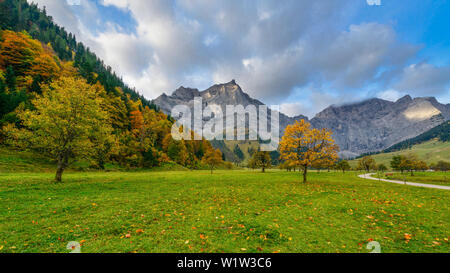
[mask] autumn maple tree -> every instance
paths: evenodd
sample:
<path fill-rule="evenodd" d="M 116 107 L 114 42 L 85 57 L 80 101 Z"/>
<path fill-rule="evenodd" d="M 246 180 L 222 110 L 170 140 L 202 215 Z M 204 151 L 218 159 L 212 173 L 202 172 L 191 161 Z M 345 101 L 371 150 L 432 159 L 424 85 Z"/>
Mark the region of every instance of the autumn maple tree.
<path fill-rule="evenodd" d="M 213 149 L 208 149 L 205 153 L 203 158 L 202 161 L 204 164 L 208 165 L 211 171 L 211 174 L 213 174 L 213 172 L 214 168 L 218 166 L 222 163 L 223 163 L 222 154 L 220 150 L 218 148 L 217 150 Z"/>
<path fill-rule="evenodd" d="M 310 124 L 302 120 L 286 127 L 280 146 L 281 159 L 290 162 L 295 165 L 303 168 L 303 181 L 307 183 L 307 176 L 308 168 L 317 162 L 334 162 L 337 160 L 339 147 L 335 143 L 332 137 L 332 132 L 327 129 L 312 129 Z"/>
<path fill-rule="evenodd" d="M 53 159 L 57 162 L 56 181 L 61 183 L 63 171 L 79 158 L 92 158 L 98 149 L 107 150 L 104 146 L 112 142 L 111 137 L 112 129 L 109 123 L 107 113 L 101 109 L 102 100 L 95 88 L 81 79 L 63 77 L 43 87 L 43 94 L 37 96 L 31 102 L 34 108 L 33 110 L 21 110 L 18 115 L 22 122 L 22 128 L 18 129 L 9 124 L 7 131 L 13 143 L 25 148 L 32 149 Z"/>
<path fill-rule="evenodd" d="M 28 75 L 32 77 L 38 76 L 44 79 L 50 79 L 59 73 L 60 69 L 51 54 L 52 49 L 48 46 L 44 46 L 38 41 L 32 39 L 30 35 L 25 32 L 17 33 L 9 30 L 1 31 L 0 50 L 0 68 L 6 69 L 8 66 L 12 66 L 18 76 Z"/>

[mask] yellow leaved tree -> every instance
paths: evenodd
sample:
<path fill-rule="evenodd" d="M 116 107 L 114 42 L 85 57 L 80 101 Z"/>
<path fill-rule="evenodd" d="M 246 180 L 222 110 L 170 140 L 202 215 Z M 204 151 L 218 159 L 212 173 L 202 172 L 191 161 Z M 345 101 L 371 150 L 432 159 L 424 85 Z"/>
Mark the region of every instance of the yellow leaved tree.
<path fill-rule="evenodd" d="M 287 161 L 296 166 L 303 168 L 303 179 L 306 184 L 307 180 L 307 176 L 308 168 L 317 163 L 322 163 L 320 164 L 335 162 L 338 158 L 339 147 L 335 143 L 332 137 L 332 132 L 327 129 L 320 130 L 311 128 L 311 124 L 301 120 L 292 125 L 287 126 L 283 137 L 280 146 L 281 159 Z"/>
<path fill-rule="evenodd" d="M 102 151 L 102 156 L 107 158 L 107 153 L 114 142 L 108 114 L 101 107 L 103 102 L 96 88 L 87 84 L 84 80 L 68 77 L 62 77 L 50 84 L 42 87 L 43 94 L 32 100 L 33 110 L 19 110 L 18 115 L 22 122 L 22 128 L 16 128 L 9 124 L 5 130 L 11 143 L 26 149 L 31 149 L 49 157 L 57 162 L 56 181 L 61 183 L 63 171 L 77 160 L 82 158 L 91 159 L 98 155 L 98 151 Z"/>

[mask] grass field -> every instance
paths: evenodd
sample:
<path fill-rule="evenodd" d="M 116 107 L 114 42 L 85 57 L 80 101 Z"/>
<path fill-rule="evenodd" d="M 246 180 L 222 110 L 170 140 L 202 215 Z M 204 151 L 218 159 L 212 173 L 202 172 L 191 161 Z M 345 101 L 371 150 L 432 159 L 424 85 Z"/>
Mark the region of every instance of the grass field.
<path fill-rule="evenodd" d="M 63 184 L 53 184 L 53 173 L 0 173 L 0 252 L 68 252 L 65 247 L 70 240 L 82 243 L 82 252 L 163 252 L 236 252 L 240 253 L 259 252 L 368 252 L 366 246 L 369 241 L 374 240 L 380 242 L 383 252 L 449 252 L 450 220 L 449 191 L 404 186 L 359 179 L 356 173 L 311 173 L 309 184 L 303 184 L 299 173 L 271 171 L 265 174 L 248 171 L 219 171 L 212 175 L 207 171 L 180 171 L 176 172 L 156 172 L 68 173 Z"/>
<path fill-rule="evenodd" d="M 418 145 L 415 145 L 410 149 L 389 153 L 385 153 L 374 155 L 372 156 L 378 164 L 385 164 L 389 169 L 392 157 L 399 155 L 406 155 L 410 153 L 416 154 L 420 160 L 424 160 L 427 164 L 436 163 L 439 161 L 445 161 L 450 162 L 450 142 L 441 142 L 436 140 L 432 140 Z M 351 161 L 352 168 L 356 166 L 358 159 Z"/>
<path fill-rule="evenodd" d="M 450 172 L 414 172 L 414 176 L 411 176 L 411 174 L 407 172 L 404 172 L 404 174 L 398 173 L 393 173 L 392 175 L 388 176 L 383 176 L 382 178 L 393 180 L 395 180 L 413 182 L 429 184 L 441 185 L 450 186 Z M 377 177 L 376 175 L 373 177 Z"/>

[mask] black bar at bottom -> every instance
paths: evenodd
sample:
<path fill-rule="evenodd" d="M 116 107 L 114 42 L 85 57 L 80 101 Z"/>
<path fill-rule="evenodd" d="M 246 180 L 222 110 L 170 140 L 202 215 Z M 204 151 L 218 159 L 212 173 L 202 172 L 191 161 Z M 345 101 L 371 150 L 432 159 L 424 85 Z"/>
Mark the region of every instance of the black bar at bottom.
<path fill-rule="evenodd" d="M 116 269 L 125 267 L 140 268 L 139 272 L 177 272 L 306 272 L 331 269 L 331 270 L 342 269 L 353 271 L 365 272 L 373 270 L 400 269 L 404 272 L 407 268 L 417 268 L 426 264 L 429 272 L 434 267 L 442 266 L 449 268 L 445 265 L 449 254 L 0 254 L 0 262 L 5 269 L 9 263 L 17 272 L 18 267 L 28 266 L 35 269 L 37 264 L 50 264 L 54 263 L 71 265 L 75 264 L 79 265 L 86 264 L 93 270 L 97 266 L 101 268 L 102 272 L 107 268 Z"/>

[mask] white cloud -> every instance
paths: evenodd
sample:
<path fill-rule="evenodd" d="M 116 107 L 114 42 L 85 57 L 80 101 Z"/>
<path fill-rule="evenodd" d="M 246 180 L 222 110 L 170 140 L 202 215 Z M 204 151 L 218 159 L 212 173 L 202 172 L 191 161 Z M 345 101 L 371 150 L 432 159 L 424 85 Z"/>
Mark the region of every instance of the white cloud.
<path fill-rule="evenodd" d="M 418 64 L 413 64 L 404 68 L 398 80 L 394 85 L 394 88 L 415 95 L 430 95 L 428 96 L 444 95 L 450 91 L 450 66 L 445 66 L 439 67 L 426 63 L 420 63 Z"/>
<path fill-rule="evenodd" d="M 390 101 L 394 102 L 407 94 L 403 93 L 393 89 L 389 89 L 378 93 L 377 96 L 379 98 Z"/>
<path fill-rule="evenodd" d="M 367 92 L 355 92 L 364 89 L 370 84 L 379 84 L 385 91 L 378 93 L 379 97 L 393 99 L 405 92 L 440 94 L 448 90 L 449 77 L 449 67 L 437 67 L 424 63 L 404 68 L 406 63 L 417 53 L 418 47 L 400 42 L 394 29 L 388 25 L 371 22 L 350 25 L 347 21 L 350 16 L 349 11 L 354 12 L 352 1 L 323 1 L 295 0 L 277 1 L 263 0 L 254 2 L 219 0 L 215 1 L 203 0 L 180 1 L 176 0 L 102 0 L 95 4 L 90 0 L 81 0 L 81 8 L 75 16 L 73 8 L 64 1 L 44 0 L 33 0 L 41 6 L 47 6 L 48 13 L 91 48 L 131 86 L 135 87 L 150 100 L 165 92 L 169 93 L 181 85 L 200 88 L 234 79 L 251 95 L 269 104 L 282 102 L 296 90 L 313 87 L 314 91 L 308 96 L 309 102 L 289 102 L 283 106 L 290 115 L 305 114 L 311 116 L 330 104 L 363 98 Z M 136 23 L 135 32 L 124 32 L 117 22 L 99 22 L 97 4 L 119 9 L 133 18 Z M 337 95 L 329 95 L 323 90 L 333 90 Z"/>
<path fill-rule="evenodd" d="M 280 105 L 280 111 L 288 116 L 293 117 L 301 115 L 305 115 L 307 111 L 306 107 L 301 103 L 300 102 L 297 102 L 293 103 L 285 103 Z"/>

